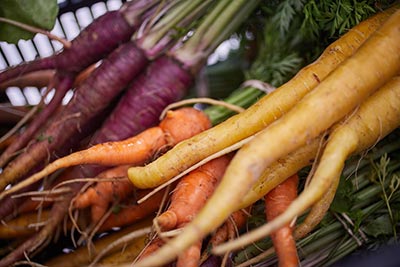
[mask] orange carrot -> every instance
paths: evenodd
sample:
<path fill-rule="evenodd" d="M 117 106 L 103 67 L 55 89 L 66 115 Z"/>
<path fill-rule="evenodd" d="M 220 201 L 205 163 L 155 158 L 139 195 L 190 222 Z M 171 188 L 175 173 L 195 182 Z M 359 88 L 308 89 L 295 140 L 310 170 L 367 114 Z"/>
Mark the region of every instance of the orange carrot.
<path fill-rule="evenodd" d="M 151 240 L 149 244 L 147 244 L 136 260 L 139 260 L 148 256 L 156 251 L 166 243 L 161 239 L 162 238 L 156 237 L 155 238 Z"/>
<path fill-rule="evenodd" d="M 99 229 L 99 232 L 109 230 L 114 227 L 120 227 L 124 226 L 129 225 L 140 220 L 149 216 L 156 213 L 159 208 L 166 190 L 161 190 L 155 194 L 145 201 L 139 204 L 134 203 L 128 204 L 130 205 L 121 203 L 120 210 L 117 210 L 110 215 L 104 222 Z M 140 198 L 148 194 L 150 190 L 138 190 L 136 196 Z"/>
<path fill-rule="evenodd" d="M 155 218 L 156 221 L 162 230 L 169 230 L 175 228 L 181 228 L 191 221 L 194 216 L 198 213 L 219 183 L 230 161 L 232 155 L 226 155 L 215 159 L 198 168 L 187 175 L 178 183 L 171 198 L 171 203 L 167 211 Z M 199 265 L 201 256 L 202 240 L 200 240 L 187 248 L 182 254 L 178 256 L 176 264 L 177 267 L 195 267 Z"/>
<path fill-rule="evenodd" d="M 205 262 L 210 256 L 211 249 L 229 240 L 233 239 L 238 236 L 239 232 L 243 229 L 246 224 L 251 208 L 251 206 L 247 207 L 248 208 L 238 210 L 232 213 L 228 219 L 219 227 L 217 229 L 212 235 L 209 242 L 208 241 L 207 249 L 204 250 L 201 258 L 201 262 Z"/>
<path fill-rule="evenodd" d="M 142 164 L 149 160 L 161 150 L 173 146 L 179 142 L 205 130 L 211 127 L 211 123 L 208 117 L 203 112 L 189 107 L 173 111 L 169 111 L 158 127 L 152 127 L 133 137 L 123 141 L 102 143 L 91 147 L 85 150 L 79 151 L 54 161 L 45 167 L 44 169 L 10 188 L 0 193 L 0 199 L 11 193 L 18 191 L 22 188 L 40 180 L 46 176 L 59 169 L 81 164 L 121 165 L 126 164 Z"/>
<path fill-rule="evenodd" d="M 169 230 L 181 227 L 192 220 L 192 219 L 203 206 L 218 184 L 224 173 L 231 159 L 231 155 L 226 155 L 208 162 L 188 174 L 179 181 L 171 197 L 171 203 L 167 211 L 166 211 L 159 216 L 155 218 L 155 223 L 159 226 L 161 230 Z"/>
<path fill-rule="evenodd" d="M 189 173 L 180 180 L 175 188 L 170 200 L 171 204 L 166 211 L 154 219 L 154 223 L 163 231 L 181 228 L 191 221 L 214 191 L 215 188 L 219 183 L 231 159 L 232 155 L 226 155 L 212 160 Z M 203 241 L 199 240 L 182 253 L 178 258 L 176 264 L 177 267 L 185 267 L 198 266 L 200 261 L 202 242 Z M 143 258 L 157 250 L 165 242 L 159 238 L 154 238 L 151 242 L 145 249 L 140 258 Z"/>
<path fill-rule="evenodd" d="M 249 215 L 248 211 L 249 213 L 250 208 L 246 208 L 245 210 L 242 209 L 234 212 L 231 215 L 226 221 L 223 225 L 220 226 L 212 236 L 210 240 L 210 246 L 213 247 L 221 244 L 226 241 L 234 238 L 238 235 L 238 231 L 240 231 L 246 224 Z"/>
<path fill-rule="evenodd" d="M 99 174 L 96 178 L 114 178 L 123 177 L 126 179 L 117 179 L 114 181 L 101 181 L 96 183 L 95 186 L 89 188 L 84 192 L 80 194 L 74 199 L 73 204 L 74 208 L 83 209 L 90 206 L 91 212 L 91 220 L 93 224 L 99 221 L 107 211 L 110 203 L 118 201 L 125 199 L 134 192 L 134 185 L 130 182 L 126 176 L 126 173 L 130 165 L 122 165 L 107 170 Z"/>
<path fill-rule="evenodd" d="M 195 267 L 199 266 L 200 258 L 201 256 L 202 240 L 199 240 L 192 245 L 181 254 L 178 256 L 177 260 L 176 267 Z"/>
<path fill-rule="evenodd" d="M 287 208 L 297 196 L 298 176 L 299 175 L 295 174 L 270 191 L 265 197 L 265 209 L 267 221 L 272 220 L 287 209 Z M 280 267 L 295 267 L 299 266 L 299 260 L 295 241 L 292 234 L 293 230 L 293 226 L 287 225 L 270 234 L 278 258 Z"/>

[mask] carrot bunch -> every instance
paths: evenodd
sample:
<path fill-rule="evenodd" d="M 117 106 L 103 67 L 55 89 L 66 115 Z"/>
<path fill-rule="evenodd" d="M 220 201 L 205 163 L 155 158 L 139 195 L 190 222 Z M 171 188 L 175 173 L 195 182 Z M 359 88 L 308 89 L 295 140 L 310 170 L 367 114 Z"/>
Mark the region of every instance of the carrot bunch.
<path fill-rule="evenodd" d="M 64 219 L 76 246 L 87 243 L 91 253 L 92 240 L 100 233 L 135 224 L 139 221 L 154 216 L 151 231 L 146 240 L 140 239 L 143 250 L 130 260 L 137 266 L 198 266 L 216 255 L 223 266 L 233 252 L 251 243 L 270 235 L 281 266 L 297 266 L 300 260 L 295 240 L 310 233 L 326 214 L 335 196 L 346 160 L 369 149 L 400 125 L 400 10 L 396 5 L 361 22 L 327 47 L 314 62 L 304 67 L 288 81 L 265 95 L 245 110 L 221 122 L 210 119 L 209 113 L 190 107 L 169 110 L 164 118 L 158 119 L 163 109 L 186 95 L 210 54 L 259 4 L 258 0 L 182 1 L 147 1 L 136 0 L 128 2 L 116 13 L 131 25 L 140 25 L 140 30 L 111 51 L 86 78 L 78 83 L 72 101 L 59 109 L 43 128 L 42 139 L 32 141 L 25 151 L 11 160 L 10 154 L 4 154 L 4 170 L 0 175 L 1 199 L 0 216 L 6 224 L 18 213 L 31 207 L 39 208 L 42 215 L 35 225 L 35 231 L 21 231 L 24 241 L 0 261 L 0 267 L 9 265 L 26 255 L 32 255 L 49 244 Z M 53 64 L 52 58 L 31 64 L 32 71 L 55 68 L 57 84 L 70 89 L 83 65 L 76 70 Z M 252 220 L 252 206 L 261 203 L 265 206 L 266 223 L 255 229 L 244 229 Z M 21 71 L 18 66 L 0 73 L 0 84 L 9 80 Z M 30 195 L 47 204 L 14 208 Z M 298 174 L 304 167 L 312 167 L 305 183 Z M 85 93 L 91 88 L 97 93 L 95 100 Z M 74 235 L 77 229 L 81 236 L 76 244 Z M 146 226 L 141 235 L 150 231 Z M 296 219 L 304 215 L 300 224 Z M 180 27 L 185 37 L 180 36 Z"/>

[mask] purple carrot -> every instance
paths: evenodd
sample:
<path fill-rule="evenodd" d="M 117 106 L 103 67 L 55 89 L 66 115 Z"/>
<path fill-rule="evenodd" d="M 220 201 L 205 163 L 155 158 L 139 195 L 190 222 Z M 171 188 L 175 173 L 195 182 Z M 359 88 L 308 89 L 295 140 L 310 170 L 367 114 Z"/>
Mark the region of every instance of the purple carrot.
<path fill-rule="evenodd" d="M 116 141 L 127 138 L 159 123 L 159 117 L 163 109 L 168 105 L 182 98 L 187 92 L 193 81 L 193 76 L 177 62 L 169 57 L 163 56 L 151 63 L 145 72 L 138 76 L 136 80 L 128 87 L 126 92 L 112 112 L 104 123 L 101 130 L 95 134 L 97 142 Z"/>
<path fill-rule="evenodd" d="M 114 98 L 119 95 L 132 78 L 136 76 L 147 63 L 147 60 L 142 51 L 136 47 L 133 42 L 129 42 L 122 45 L 109 55 L 95 71 L 78 88 L 73 98 L 63 110 L 57 114 L 52 123 L 42 135 L 43 140 L 37 142 L 29 146 L 26 151 L 8 164 L 8 165 L 0 175 L 0 190 L 4 190 L 7 185 L 18 180 L 37 164 L 45 159 L 48 153 L 63 145 L 73 134 L 78 132 L 82 126 L 90 122 L 90 120 L 107 107 Z"/>
<path fill-rule="evenodd" d="M 49 104 L 44 108 L 18 137 L 18 140 L 10 144 L 6 149 L 0 156 L 0 167 L 2 167 L 10 160 L 14 153 L 26 145 L 39 128 L 45 124 L 48 119 L 56 110 L 60 105 L 66 93 L 70 88 L 74 82 L 73 75 L 69 74 L 57 73 L 55 79 L 55 83 L 57 86 L 57 90 L 55 90 L 55 93 Z"/>
<path fill-rule="evenodd" d="M 47 69 L 61 70 L 65 72 L 78 73 L 100 60 L 106 55 L 113 51 L 119 45 L 128 41 L 142 20 L 140 15 L 152 6 L 154 1 L 138 0 L 127 3 L 116 11 L 110 11 L 99 17 L 90 24 L 71 42 L 71 46 L 54 55 L 18 65 L 7 69 L 0 74 L 0 84 L 8 80 L 30 72 Z"/>

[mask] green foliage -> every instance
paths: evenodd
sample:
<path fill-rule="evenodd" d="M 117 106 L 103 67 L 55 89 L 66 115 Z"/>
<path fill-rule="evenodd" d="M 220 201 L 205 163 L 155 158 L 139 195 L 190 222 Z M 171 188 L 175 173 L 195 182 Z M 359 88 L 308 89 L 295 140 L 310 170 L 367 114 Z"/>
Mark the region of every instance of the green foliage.
<path fill-rule="evenodd" d="M 370 221 L 366 224 L 364 225 L 363 230 L 366 234 L 375 238 L 377 238 L 382 235 L 393 235 L 393 226 L 390 218 L 388 214 L 384 214 Z"/>
<path fill-rule="evenodd" d="M 343 176 L 339 184 L 338 188 L 333 201 L 331 204 L 330 209 L 332 211 L 340 213 L 345 212 L 349 212 L 355 201 L 353 192 L 354 192 L 354 187 L 352 181 L 349 179 L 345 179 Z"/>
<path fill-rule="evenodd" d="M 386 153 L 380 160 L 379 164 L 372 164 L 376 172 L 376 179 L 373 181 L 381 187 L 382 191 L 382 197 L 385 203 L 391 223 L 393 231 L 395 238 L 397 235 L 395 225 L 398 223 L 395 219 L 394 212 L 391 206 L 391 201 L 394 195 L 400 187 L 400 178 L 398 174 L 391 174 L 388 169 L 390 161 L 390 157 L 389 159 Z"/>
<path fill-rule="evenodd" d="M 288 80 L 300 69 L 304 62 L 300 52 L 302 45 L 302 38 L 297 34 L 302 16 L 302 11 L 303 1 L 285 0 L 287 1 L 273 2 L 263 7 L 264 14 L 265 18 L 263 31 L 261 35 L 258 54 L 246 76 L 250 79 L 255 79 L 267 82 L 276 87 L 279 86 Z"/>
<path fill-rule="evenodd" d="M 58 14 L 58 7 L 57 0 L 1 0 L 0 11 L 0 17 L 2 17 L 33 26 L 50 31 L 54 26 L 57 14 Z M 0 41 L 5 41 L 11 43 L 16 43 L 21 39 L 27 40 L 33 38 L 35 34 L 5 23 L 0 23 Z"/>
<path fill-rule="evenodd" d="M 276 25 L 279 30 L 280 34 L 282 35 L 286 34 L 289 30 L 293 21 L 295 20 L 295 18 L 301 11 L 305 2 L 305 0 L 288 0 L 286 1 L 281 1 L 279 5 L 278 4 L 275 12 L 274 13 L 276 14 L 273 14 L 271 22 Z"/>
<path fill-rule="evenodd" d="M 337 38 L 352 27 L 368 17 L 375 12 L 375 5 L 377 1 L 371 0 L 358 1 L 352 0 L 319 1 L 311 0 L 305 4 L 304 9 L 305 19 L 302 26 L 302 31 L 306 33 L 306 35 L 315 40 L 319 40 L 322 38 Z"/>

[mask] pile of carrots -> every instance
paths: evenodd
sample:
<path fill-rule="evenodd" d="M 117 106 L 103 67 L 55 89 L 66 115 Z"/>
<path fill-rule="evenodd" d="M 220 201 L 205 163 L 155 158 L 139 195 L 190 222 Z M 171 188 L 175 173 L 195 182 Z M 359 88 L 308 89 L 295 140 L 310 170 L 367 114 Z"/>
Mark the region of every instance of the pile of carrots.
<path fill-rule="evenodd" d="M 58 94 L 46 108 L 31 120 L 29 126 L 1 153 L 0 164 L 3 169 L 0 175 L 0 217 L 3 223 L 0 229 L 0 239 L 4 239 L 11 248 L 0 261 L 0 266 L 8 266 L 34 256 L 58 238 L 62 230 L 70 235 L 74 250 L 70 266 L 93 266 L 112 263 L 122 266 L 200 266 L 226 266 L 231 259 L 229 254 L 270 235 L 280 266 L 300 266 L 296 240 L 308 235 L 326 214 L 334 198 L 346 160 L 371 148 L 400 125 L 400 10 L 398 5 L 378 13 L 357 25 L 326 48 L 317 60 L 302 69 L 290 80 L 243 111 L 215 125 L 204 111 L 191 107 L 181 107 L 166 111 L 165 116 L 159 117 L 167 106 L 186 96 L 206 58 L 221 40 L 214 43 L 208 38 L 193 37 L 186 43 L 175 42 L 176 27 L 191 25 L 188 20 L 178 16 L 179 12 L 199 12 L 192 22 L 201 17 L 206 18 L 194 32 L 207 32 L 211 22 L 224 8 L 227 16 L 246 18 L 257 7 L 258 1 L 215 1 L 179 1 L 133 0 L 124 4 L 120 10 L 106 14 L 89 27 L 59 54 L 7 69 L 0 73 L 0 85 L 45 69 L 53 69 L 49 87 L 55 86 Z M 80 55 L 71 65 L 64 62 L 75 48 L 92 41 L 91 34 L 115 18 L 122 24 L 115 29 L 98 34 L 108 40 L 110 33 L 118 32 L 111 43 L 91 55 Z M 260 202 L 265 208 L 266 224 L 248 232 L 253 206 Z M 160 23 L 151 24 L 144 35 L 133 33 L 152 17 L 159 17 Z M 59 102 L 66 90 L 76 87 L 73 100 L 64 107 Z M 60 266 L 68 255 L 46 261 L 45 266 Z M 305 185 L 299 174 L 303 168 L 313 166 Z M 232 20 L 232 26 L 225 20 L 231 32 L 243 22 Z M 300 224 L 296 218 L 305 214 L 306 218 Z M 18 225 L 18 220 L 26 220 L 22 229 Z M 169 22 L 173 27 L 164 28 Z M 103 238 L 101 232 L 110 236 Z"/>

